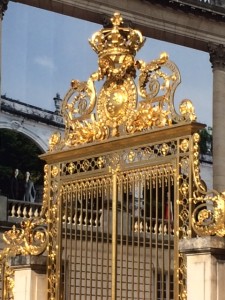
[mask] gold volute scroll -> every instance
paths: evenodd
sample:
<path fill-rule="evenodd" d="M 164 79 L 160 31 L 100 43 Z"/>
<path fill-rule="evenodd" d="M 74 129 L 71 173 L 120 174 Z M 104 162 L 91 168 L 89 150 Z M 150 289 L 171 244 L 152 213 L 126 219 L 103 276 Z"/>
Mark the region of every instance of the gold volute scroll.
<path fill-rule="evenodd" d="M 65 133 L 64 137 L 60 137 L 59 133 L 53 134 L 49 142 L 49 151 L 71 148 L 83 144 L 95 142 L 143 131 L 169 126 L 182 122 L 187 122 L 194 121 L 196 118 L 193 106 L 190 100 L 186 99 L 181 102 L 179 115 L 174 108 L 174 94 L 177 87 L 180 82 L 180 74 L 178 68 L 173 62 L 169 60 L 167 53 L 162 53 L 159 58 L 147 63 L 141 60 L 135 60 L 135 56 L 137 52 L 144 44 L 145 40 L 140 31 L 127 27 L 123 27 L 123 19 L 119 13 L 115 13 L 111 20 L 112 27 L 104 28 L 94 34 L 89 42 L 92 48 L 98 55 L 98 70 L 91 75 L 87 81 L 72 80 L 70 88 L 64 98 L 61 112 L 64 118 L 65 126 Z M 104 83 L 97 94 L 95 84 L 98 80 Z"/>
<path fill-rule="evenodd" d="M 225 235 L 225 192 L 220 193 L 215 190 L 208 191 L 206 186 L 200 175 L 199 150 L 199 143 L 200 137 L 198 133 L 193 134 L 193 159 L 192 163 L 194 179 L 195 186 L 195 190 L 192 201 L 194 202 L 195 208 L 192 214 L 192 223 L 194 231 L 200 236 L 204 236 L 217 235 L 221 237 Z"/>
<path fill-rule="evenodd" d="M 4 299 L 14 299 L 14 270 L 9 264 L 9 259 L 18 255 L 39 255 L 43 253 L 46 249 L 48 244 L 48 233 L 46 227 L 46 220 L 42 218 L 35 218 L 31 219 L 28 219 L 22 222 L 21 223 L 18 229 L 14 224 L 12 229 L 7 231 L 3 233 L 3 239 L 6 245 L 6 246 L 0 253 L 0 268 L 1 274 L 4 274 L 4 277 L 0 279 L 4 281 L 3 289 Z"/>
<path fill-rule="evenodd" d="M 38 255 L 43 253 L 46 249 L 48 242 L 48 233 L 45 224 L 45 220 L 41 218 L 37 218 L 35 219 L 31 219 L 21 222 L 21 228 L 16 228 L 14 224 L 11 230 L 6 231 L 3 235 L 3 240 L 8 245 L 4 249 L 0 254 L 0 261 L 2 261 L 6 258 L 11 256 L 22 255 Z"/>

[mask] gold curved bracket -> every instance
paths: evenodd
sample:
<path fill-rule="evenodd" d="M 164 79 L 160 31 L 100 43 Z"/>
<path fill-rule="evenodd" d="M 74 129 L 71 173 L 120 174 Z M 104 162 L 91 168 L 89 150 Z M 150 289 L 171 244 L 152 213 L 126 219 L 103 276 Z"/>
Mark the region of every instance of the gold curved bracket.
<path fill-rule="evenodd" d="M 4 283 L 3 287 L 4 299 L 14 299 L 14 270 L 9 264 L 9 258 L 14 257 L 17 255 L 39 255 L 43 253 L 47 249 L 48 241 L 48 233 L 45 225 L 45 220 L 41 218 L 35 218 L 21 222 L 21 228 L 18 228 L 14 225 L 11 230 L 6 231 L 3 235 L 3 240 L 7 245 L 0 253 L 0 274 L 4 274 L 2 279 Z"/>
<path fill-rule="evenodd" d="M 10 257 L 18 255 L 39 255 L 43 253 L 46 249 L 48 244 L 48 233 L 45 225 L 45 220 L 40 218 L 41 219 L 31 219 L 21 222 L 21 228 L 18 228 L 14 225 L 11 230 L 6 231 L 3 235 L 3 240 L 7 245 L 0 254 L 0 262 L 1 262 Z"/>
<path fill-rule="evenodd" d="M 194 196 L 192 200 L 195 205 L 192 215 L 192 226 L 197 235 L 202 236 L 217 235 L 221 237 L 225 235 L 225 193 L 219 193 L 214 190 L 207 191 L 207 188 L 204 182 L 201 178 L 200 174 L 199 153 L 199 144 L 200 136 L 196 132 L 193 136 L 193 159 L 192 164 L 195 187 L 196 188 L 193 194 Z"/>

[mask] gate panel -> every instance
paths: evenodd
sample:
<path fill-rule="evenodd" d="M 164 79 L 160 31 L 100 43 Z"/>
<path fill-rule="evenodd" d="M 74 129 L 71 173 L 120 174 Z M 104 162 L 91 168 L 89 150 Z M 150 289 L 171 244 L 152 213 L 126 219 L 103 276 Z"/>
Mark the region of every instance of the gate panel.
<path fill-rule="evenodd" d="M 118 200 L 122 200 L 121 206 L 120 219 L 118 228 L 117 265 L 117 299 L 171 299 L 173 292 L 170 293 L 170 282 L 173 277 L 173 245 L 174 241 L 173 228 L 173 205 L 171 199 L 172 194 L 174 198 L 174 171 L 170 165 L 160 167 L 160 166 L 129 171 L 121 174 L 118 179 Z M 170 207 L 170 212 L 167 208 Z M 126 232 L 123 231 L 126 227 Z"/>
<path fill-rule="evenodd" d="M 86 180 L 80 180 L 70 183 L 65 184 L 62 188 L 62 210 L 61 221 L 63 241 L 62 242 L 62 269 L 64 274 L 63 283 L 63 299 L 109 299 L 111 295 L 111 251 L 110 247 L 111 243 L 111 224 L 106 221 L 110 219 L 110 209 L 111 205 L 110 201 L 112 193 L 112 183 L 110 177 L 97 177 Z"/>
<path fill-rule="evenodd" d="M 66 183 L 62 186 L 61 197 L 61 204 L 62 210 L 60 223 L 62 235 L 62 244 L 61 261 L 63 274 L 62 279 L 62 289 L 63 299 L 113 299 L 113 288 L 117 299 L 173 299 L 173 292 L 171 288 L 173 284 L 173 255 L 174 233 L 173 227 L 174 205 L 174 180 L 175 172 L 170 164 L 162 166 L 146 168 L 124 172 L 117 172 L 116 177 L 116 191 L 113 190 L 113 175 L 95 177 L 88 179 L 82 179 Z M 113 209 L 113 196 L 116 192 L 116 218 Z M 115 219 L 117 218 L 116 237 L 114 235 L 113 228 Z M 112 265 L 112 257 L 116 257 L 116 263 Z M 116 247 L 113 247 L 113 238 L 116 238 Z"/>

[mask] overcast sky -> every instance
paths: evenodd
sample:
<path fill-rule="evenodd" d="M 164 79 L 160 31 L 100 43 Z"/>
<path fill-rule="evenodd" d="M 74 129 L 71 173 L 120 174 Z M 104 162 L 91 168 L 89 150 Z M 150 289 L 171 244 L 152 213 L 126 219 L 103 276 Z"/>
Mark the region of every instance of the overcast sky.
<path fill-rule="evenodd" d="M 91 73 L 97 70 L 97 56 L 89 45 L 88 40 L 96 30 L 101 29 L 101 25 L 49 12 L 39 9 L 15 3 L 9 2 L 8 9 L 5 13 L 3 21 L 2 68 L 2 93 L 11 98 L 50 110 L 55 110 L 53 99 L 58 92 L 62 99 L 70 85 L 71 79 L 87 80 Z M 138 53 L 137 58 L 143 59 L 147 62 L 159 57 L 160 53 L 164 51 L 168 53 L 171 60 L 175 62 L 179 69 L 181 74 L 182 82 L 178 88 L 175 97 L 177 103 L 186 98 L 191 99 L 195 107 L 198 121 L 206 124 L 212 126 L 212 72 L 211 65 L 209 61 L 209 54 L 180 46 L 167 43 L 148 38 L 142 50 Z"/>

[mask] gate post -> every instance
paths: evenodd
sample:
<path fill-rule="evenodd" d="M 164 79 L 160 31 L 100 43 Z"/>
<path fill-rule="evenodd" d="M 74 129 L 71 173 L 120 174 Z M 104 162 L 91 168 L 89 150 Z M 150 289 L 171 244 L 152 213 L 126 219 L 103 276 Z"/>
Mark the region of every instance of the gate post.
<path fill-rule="evenodd" d="M 40 256 L 34 256 L 28 255 L 26 256 L 18 256 L 11 258 L 11 267 L 14 271 L 14 300 L 21 300 L 25 299 L 30 300 L 47 300 L 47 285 L 46 262 L 46 257 Z"/>
<path fill-rule="evenodd" d="M 213 236 L 208 236 L 206 237 L 201 237 L 183 240 L 182 239 L 179 243 L 180 252 L 185 254 L 187 261 L 187 300 L 199 299 L 204 300 L 219 300 L 224 298 L 225 267 L 225 239 L 219 237 Z"/>

